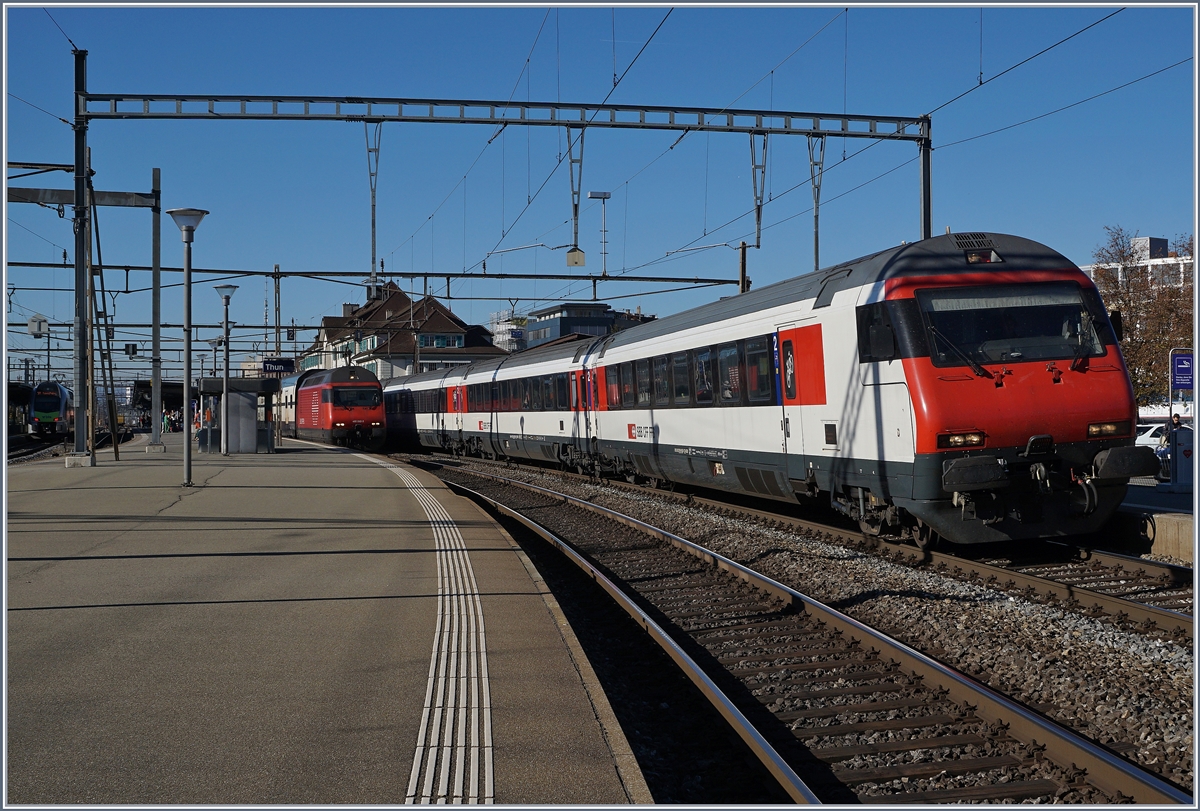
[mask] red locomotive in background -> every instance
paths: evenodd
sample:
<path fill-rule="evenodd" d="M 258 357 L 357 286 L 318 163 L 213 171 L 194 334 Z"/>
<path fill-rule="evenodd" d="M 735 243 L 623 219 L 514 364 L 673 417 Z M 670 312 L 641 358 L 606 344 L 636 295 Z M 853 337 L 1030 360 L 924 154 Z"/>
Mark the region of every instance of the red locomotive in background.
<path fill-rule="evenodd" d="M 284 435 L 371 450 L 382 449 L 386 432 L 381 383 L 372 372 L 362 367 L 347 366 L 326 370 L 314 369 L 284 380 L 281 387 L 281 419 Z"/>

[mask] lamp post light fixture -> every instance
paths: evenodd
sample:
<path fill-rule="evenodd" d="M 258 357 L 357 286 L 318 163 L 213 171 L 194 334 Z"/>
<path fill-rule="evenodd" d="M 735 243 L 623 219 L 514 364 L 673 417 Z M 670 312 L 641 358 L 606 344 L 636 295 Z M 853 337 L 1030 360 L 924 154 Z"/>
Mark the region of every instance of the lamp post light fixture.
<path fill-rule="evenodd" d="M 238 289 L 237 285 L 224 284 L 215 286 L 215 290 L 222 299 L 224 311 L 223 316 L 223 389 L 221 407 L 220 437 L 221 455 L 228 456 L 228 397 L 229 375 L 229 303 L 234 292 Z"/>
<path fill-rule="evenodd" d="M 183 384 L 184 478 L 183 487 L 192 487 L 191 466 L 191 446 L 192 424 L 190 411 L 191 363 L 191 260 L 194 232 L 208 211 L 191 208 L 180 208 L 167 211 L 181 232 L 181 238 L 184 244 L 184 278 L 183 285 L 184 307 L 183 319 L 184 341 L 183 364 Z"/>
<path fill-rule="evenodd" d="M 601 252 L 602 254 L 602 276 L 607 276 L 606 265 L 607 246 L 606 213 L 606 201 L 611 197 L 611 193 L 606 191 L 592 191 L 588 193 L 589 199 L 600 199 L 602 204 Z"/>

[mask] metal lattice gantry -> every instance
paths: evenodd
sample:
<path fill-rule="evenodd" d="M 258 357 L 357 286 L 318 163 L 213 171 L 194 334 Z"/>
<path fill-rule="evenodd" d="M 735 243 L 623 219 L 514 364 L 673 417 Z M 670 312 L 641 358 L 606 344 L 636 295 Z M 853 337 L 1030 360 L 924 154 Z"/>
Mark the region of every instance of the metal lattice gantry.
<path fill-rule="evenodd" d="M 773 135 L 801 135 L 821 143 L 827 136 L 916 142 L 920 148 L 921 170 L 920 218 L 922 239 L 932 236 L 930 184 L 931 120 L 929 116 L 874 116 L 744 109 L 603 104 L 590 105 L 507 101 L 305 96 L 116 94 L 76 93 L 76 120 L 147 119 L 270 120 L 329 120 L 372 123 L 382 122 L 538 126 L 566 127 L 571 148 L 572 209 L 577 225 L 584 130 L 591 128 L 743 133 L 751 136 L 752 163 L 756 181 L 765 168 L 767 139 Z M 756 233 L 760 233 L 764 183 L 755 182 Z M 814 178 L 822 172 L 821 165 L 812 164 Z"/>

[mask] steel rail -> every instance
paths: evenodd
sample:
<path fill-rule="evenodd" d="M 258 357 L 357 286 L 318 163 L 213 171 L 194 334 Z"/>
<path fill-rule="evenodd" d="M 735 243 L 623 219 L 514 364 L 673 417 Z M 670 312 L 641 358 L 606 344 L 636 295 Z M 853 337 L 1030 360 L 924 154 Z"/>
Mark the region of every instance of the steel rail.
<path fill-rule="evenodd" d="M 552 545 L 588 574 L 656 641 L 725 719 L 774 777 L 780 785 L 798 804 L 819 804 L 820 800 L 746 717 L 694 660 L 650 617 L 624 591 L 578 553 L 565 541 L 537 523 L 518 512 L 476 491 L 454 482 L 446 482 L 452 489 L 491 506 L 502 514 L 516 520 Z"/>
<path fill-rule="evenodd" d="M 868 626 L 793 589 L 699 545 L 625 515 L 571 496 L 534 485 L 479 471 L 463 470 L 471 474 L 537 493 L 615 520 L 665 541 L 739 577 L 762 590 L 803 607 L 851 638 L 868 639 L 923 679 L 925 684 L 937 684 L 958 702 L 975 703 L 975 711 L 988 720 L 1007 728 L 1010 735 L 1028 743 L 1044 745 L 1046 756 L 1063 768 L 1076 771 L 1082 778 L 1115 799 L 1131 799 L 1138 803 L 1192 804 L 1192 796 L 1072 731 L 1049 720 L 985 685 Z"/>
<path fill-rule="evenodd" d="M 1193 583 L 1194 569 L 1160 561 L 1146 559 L 1124 554 L 1094 549 L 1083 550 L 1084 558 L 1098 561 L 1109 566 L 1120 566 L 1131 572 L 1141 569 L 1148 572 L 1153 571 L 1169 579 L 1169 585 L 1184 585 Z M 1059 544 L 1066 548 L 1067 544 Z"/>
<path fill-rule="evenodd" d="M 809 520 L 693 495 L 654 489 L 654 494 L 683 503 L 697 504 L 715 510 L 746 515 L 763 521 L 781 523 L 794 528 L 830 535 L 860 546 L 865 544 L 895 560 L 959 572 L 955 576 L 971 579 L 972 575 L 985 583 L 994 583 L 1001 587 L 1026 589 L 1042 597 L 1057 600 L 1067 606 L 1092 608 L 1114 617 L 1122 616 L 1147 630 L 1158 629 L 1181 638 L 1192 638 L 1194 626 L 1193 616 L 1151 605 L 996 565 L 979 562 L 950 553 L 933 550 L 921 550 L 913 546 L 886 543 L 877 537 Z M 1098 560 L 1119 562 L 1127 567 L 1139 563 L 1145 568 L 1171 571 L 1173 577 L 1192 581 L 1189 569 L 1086 549 L 1086 554 Z M 644 494 L 648 488 L 606 479 L 606 485 Z M 562 476 L 593 481 L 590 477 L 562 472 Z M 545 468 L 529 467 L 533 471 L 546 472 Z M 473 463 L 489 464 L 483 460 L 471 459 Z"/>

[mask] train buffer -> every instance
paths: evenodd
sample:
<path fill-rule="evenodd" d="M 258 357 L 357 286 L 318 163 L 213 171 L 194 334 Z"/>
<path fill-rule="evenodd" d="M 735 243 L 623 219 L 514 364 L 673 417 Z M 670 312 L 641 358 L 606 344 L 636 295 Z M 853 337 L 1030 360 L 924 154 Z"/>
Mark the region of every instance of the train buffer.
<path fill-rule="evenodd" d="M 518 803 L 624 803 L 652 801 L 620 727 L 560 611 L 512 539 L 472 502 L 452 494 L 428 473 L 356 452 L 285 440 L 274 454 L 197 455 L 191 488 L 182 487 L 182 434 L 164 434 L 164 454 L 99 455 L 96 467 L 79 470 L 48 460 L 11 467 L 8 484 L 8 801 L 14 803 L 197 804 L 475 802 Z"/>

